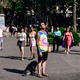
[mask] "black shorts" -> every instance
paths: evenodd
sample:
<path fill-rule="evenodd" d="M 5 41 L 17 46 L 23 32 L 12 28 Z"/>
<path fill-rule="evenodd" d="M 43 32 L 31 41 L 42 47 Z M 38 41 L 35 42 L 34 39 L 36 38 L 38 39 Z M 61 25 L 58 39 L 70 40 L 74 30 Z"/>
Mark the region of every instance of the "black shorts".
<path fill-rule="evenodd" d="M 46 61 L 48 57 L 48 52 L 42 52 L 42 56 L 43 57 L 39 56 L 39 52 L 38 55 L 38 62 L 43 61 L 41 60 Z"/>

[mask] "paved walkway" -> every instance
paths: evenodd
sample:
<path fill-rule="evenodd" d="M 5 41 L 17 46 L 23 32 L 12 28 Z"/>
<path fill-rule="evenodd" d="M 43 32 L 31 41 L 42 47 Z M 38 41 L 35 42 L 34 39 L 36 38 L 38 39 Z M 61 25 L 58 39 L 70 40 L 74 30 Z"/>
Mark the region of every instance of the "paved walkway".
<path fill-rule="evenodd" d="M 30 53 L 29 48 L 30 47 L 26 47 L 25 50 L 25 57 L 26 59 L 23 61 L 21 61 L 17 58 L 19 58 L 19 50 L 17 46 L 16 45 L 16 38 L 11 38 L 6 37 L 5 39 L 4 37 L 4 50 L 2 51 L 0 51 L 0 80 L 80 80 L 80 47 L 78 46 L 72 48 L 71 50 L 71 54 L 67 55 L 64 52 L 64 50 L 61 46 L 60 48 L 60 52 L 58 53 L 49 53 L 49 57 L 47 63 L 47 70 L 46 70 L 49 75 L 49 77 L 40 79 L 34 76 L 29 76 L 25 77 L 21 75 L 22 73 L 22 72 L 31 61 L 30 61 L 26 58 L 28 58 Z M 36 57 L 34 60 L 37 60 L 37 54 Z M 35 51 L 36 53 L 36 48 Z"/>

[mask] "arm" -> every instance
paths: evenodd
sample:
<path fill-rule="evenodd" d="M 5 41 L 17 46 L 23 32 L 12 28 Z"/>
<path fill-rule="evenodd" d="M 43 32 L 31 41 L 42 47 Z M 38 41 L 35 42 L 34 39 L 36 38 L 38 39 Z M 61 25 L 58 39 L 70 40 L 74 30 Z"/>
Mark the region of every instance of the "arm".
<path fill-rule="evenodd" d="M 17 40 L 19 37 L 18 36 L 18 32 L 16 35 Z"/>
<path fill-rule="evenodd" d="M 71 33 L 72 40 L 74 43 L 74 40 L 72 32 Z"/>
<path fill-rule="evenodd" d="M 65 38 L 65 34 L 64 32 L 63 39 L 64 41 Z"/>
<path fill-rule="evenodd" d="M 39 35 L 37 33 L 36 38 L 36 44 L 38 49 L 39 49 L 38 45 L 40 45 L 38 43 L 39 39 Z"/>
<path fill-rule="evenodd" d="M 40 36 L 41 35 L 37 34 L 37 45 L 39 51 L 39 44 Z M 39 56 L 43 57 L 42 56 L 42 53 L 40 51 L 38 52 Z"/>
<path fill-rule="evenodd" d="M 25 33 L 24 42 L 26 46 L 26 35 Z"/>

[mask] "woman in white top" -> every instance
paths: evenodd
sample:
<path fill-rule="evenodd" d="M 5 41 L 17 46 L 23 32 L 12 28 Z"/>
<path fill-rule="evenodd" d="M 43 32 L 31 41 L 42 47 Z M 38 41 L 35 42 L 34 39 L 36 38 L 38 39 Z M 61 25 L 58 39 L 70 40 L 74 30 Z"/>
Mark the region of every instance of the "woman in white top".
<path fill-rule="evenodd" d="M 21 60 L 24 60 L 24 47 L 26 44 L 26 32 L 25 34 L 23 27 L 20 32 L 19 32 L 17 36 L 18 40 L 17 45 L 18 45 L 20 50 Z"/>
<path fill-rule="evenodd" d="M 36 42 L 35 35 L 36 37 L 36 32 L 35 32 L 33 27 L 31 27 L 31 32 L 29 34 L 30 48 L 31 54 L 29 60 L 31 60 L 35 57 L 34 54 L 35 56 L 34 51 L 34 47 L 36 46 Z"/>

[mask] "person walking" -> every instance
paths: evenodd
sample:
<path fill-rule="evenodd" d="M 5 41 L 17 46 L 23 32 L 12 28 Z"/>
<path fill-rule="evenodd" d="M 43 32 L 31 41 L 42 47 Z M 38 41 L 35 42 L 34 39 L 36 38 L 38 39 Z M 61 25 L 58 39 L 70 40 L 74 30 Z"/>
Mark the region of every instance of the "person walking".
<path fill-rule="evenodd" d="M 49 76 L 46 74 L 46 63 L 48 56 L 48 45 L 47 32 L 45 30 L 46 26 L 42 21 L 41 25 L 41 29 L 38 33 L 37 41 L 38 45 L 38 77 L 41 78 L 44 76 L 47 77 Z"/>
<path fill-rule="evenodd" d="M 23 27 L 20 31 L 19 33 L 18 31 L 17 38 L 18 40 L 17 45 L 19 46 L 20 52 L 20 56 L 21 60 L 24 60 L 24 47 L 26 44 L 26 32 L 25 34 Z"/>
<path fill-rule="evenodd" d="M 36 32 L 35 32 L 33 27 L 31 27 L 31 32 L 29 34 L 30 48 L 30 50 L 31 52 L 29 60 L 33 60 L 31 59 L 35 58 L 34 49 L 36 45 L 36 38 L 35 40 L 36 36 Z"/>
<path fill-rule="evenodd" d="M 0 50 L 3 50 L 3 31 L 0 27 Z"/>
<path fill-rule="evenodd" d="M 72 42 L 74 42 L 72 31 L 71 33 L 69 28 L 67 28 L 65 33 L 63 39 L 65 43 L 65 51 L 68 55 L 70 51 L 70 49 Z"/>
<path fill-rule="evenodd" d="M 59 51 L 60 40 L 61 34 L 61 30 L 60 32 L 59 27 L 56 27 L 56 30 L 54 30 L 53 35 L 54 36 L 53 43 L 53 53 L 55 50 L 55 45 L 57 44 L 56 52 L 57 51 Z"/>

